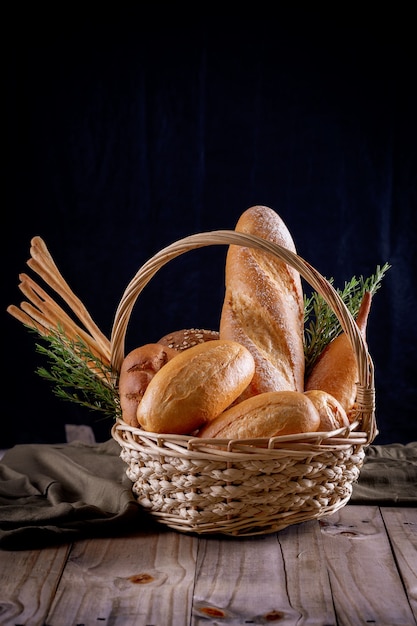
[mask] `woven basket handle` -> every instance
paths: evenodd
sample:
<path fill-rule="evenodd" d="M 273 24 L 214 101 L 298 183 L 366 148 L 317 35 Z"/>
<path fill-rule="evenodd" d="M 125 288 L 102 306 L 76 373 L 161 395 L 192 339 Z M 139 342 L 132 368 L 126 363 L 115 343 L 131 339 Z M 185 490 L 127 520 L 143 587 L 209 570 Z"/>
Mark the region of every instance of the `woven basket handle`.
<path fill-rule="evenodd" d="M 119 372 L 125 355 L 125 340 L 127 328 L 134 305 L 139 295 L 158 270 L 170 261 L 188 251 L 211 245 L 239 245 L 259 249 L 274 255 L 295 269 L 324 299 L 334 312 L 350 341 L 356 357 L 359 375 L 357 398 L 358 412 L 361 416 L 361 426 L 368 435 L 368 441 L 372 441 L 377 433 L 374 409 L 374 372 L 372 360 L 368 352 L 366 344 L 355 321 L 338 293 L 326 279 L 306 261 L 288 249 L 259 237 L 231 230 L 217 230 L 209 232 L 192 235 L 179 240 L 164 248 L 143 264 L 128 285 L 117 308 L 111 335 L 111 364 L 114 371 Z"/>

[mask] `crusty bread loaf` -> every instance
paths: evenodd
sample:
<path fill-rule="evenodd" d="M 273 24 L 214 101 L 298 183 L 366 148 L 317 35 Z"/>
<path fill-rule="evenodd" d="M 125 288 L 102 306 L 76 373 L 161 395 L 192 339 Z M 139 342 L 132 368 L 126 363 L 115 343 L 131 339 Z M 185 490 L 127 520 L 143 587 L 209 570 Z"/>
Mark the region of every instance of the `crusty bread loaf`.
<path fill-rule="evenodd" d="M 347 414 L 349 421 L 353 421 L 355 401 L 357 393 L 358 373 L 358 368 L 355 354 L 348 336 L 343 332 L 327 345 L 316 361 L 311 372 L 306 381 L 305 390 L 319 389 L 332 395 L 342 406 Z M 366 330 L 368 317 L 371 305 L 372 296 L 369 292 L 365 292 L 356 321 L 363 338 L 366 339 Z"/>
<path fill-rule="evenodd" d="M 313 404 L 304 393 L 293 391 L 280 391 L 276 392 L 266 392 L 247 399 L 237 404 L 225 411 L 199 431 L 198 436 L 204 438 L 244 439 L 249 438 L 268 438 L 277 436 L 317 431 L 320 421 L 319 415 Z"/>
<path fill-rule="evenodd" d="M 254 359 L 248 350 L 237 342 L 217 340 L 202 343 L 178 353 L 151 380 L 138 407 L 136 417 L 143 430 L 159 433 L 190 434 L 225 410 L 243 391 L 251 381 L 255 368 Z"/>
<path fill-rule="evenodd" d="M 159 370 L 172 358 L 178 354 L 174 349 L 159 344 L 149 343 L 136 348 L 127 354 L 122 363 L 119 379 L 119 395 L 122 412 L 122 419 L 131 426 L 138 427 L 136 415 L 137 408 L 150 381 Z"/>
<path fill-rule="evenodd" d="M 305 392 L 305 395 L 312 401 L 318 412 L 320 417 L 320 423 L 317 431 L 330 431 L 349 426 L 349 421 L 346 412 L 339 402 L 330 394 L 321 390 L 310 390 Z"/>
<path fill-rule="evenodd" d="M 225 276 L 225 294 L 220 323 L 220 338 L 238 341 L 251 352 L 255 361 L 255 374 L 242 399 L 258 393 L 283 390 L 303 391 L 305 363 L 303 339 L 304 325 L 304 305 L 300 274 L 275 256 L 259 250 L 242 246 L 230 245 L 227 254 Z M 292 237 L 280 216 L 269 207 L 253 206 L 243 213 L 236 225 L 236 231 L 256 235 L 282 246 L 292 251 L 296 251 Z"/>
<path fill-rule="evenodd" d="M 168 334 L 159 339 L 158 343 L 162 344 L 179 351 L 185 350 L 198 344 L 206 341 L 210 341 L 215 339 L 219 339 L 219 331 L 192 328 L 190 329 L 178 330 Z"/>

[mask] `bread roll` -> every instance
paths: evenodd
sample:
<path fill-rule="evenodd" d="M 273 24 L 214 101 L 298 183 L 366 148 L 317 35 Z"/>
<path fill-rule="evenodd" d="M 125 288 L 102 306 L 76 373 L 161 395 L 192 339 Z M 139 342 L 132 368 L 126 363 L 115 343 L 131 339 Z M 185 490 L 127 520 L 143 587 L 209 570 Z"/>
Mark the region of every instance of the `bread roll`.
<path fill-rule="evenodd" d="M 311 401 L 304 393 L 293 391 L 280 391 L 276 392 L 266 392 L 247 399 L 225 411 L 199 431 L 198 436 L 202 438 L 218 438 L 233 439 L 256 438 L 269 438 L 275 436 L 317 431 L 320 421 L 319 414 Z"/>
<path fill-rule="evenodd" d="M 224 410 L 240 395 L 250 382 L 254 373 L 255 365 L 252 355 L 244 346 L 232 341 L 213 340 L 199 344 L 179 353 L 162 368 L 151 380 L 138 407 L 136 417 L 143 430 L 160 433 L 189 434 L 214 418 Z"/>
<path fill-rule="evenodd" d="M 122 363 L 119 379 L 119 394 L 122 413 L 122 419 L 131 426 L 138 427 L 136 415 L 137 408 L 150 381 L 156 373 L 172 358 L 177 355 L 177 351 L 171 348 L 158 344 L 149 343 L 139 347 L 133 350 L 127 354 Z"/>
<path fill-rule="evenodd" d="M 225 276 L 225 294 L 220 323 L 220 338 L 239 342 L 251 352 L 255 361 L 255 374 L 242 399 L 259 393 L 283 390 L 304 391 L 304 368 L 305 363 L 303 337 L 304 329 L 304 307 L 302 287 L 299 273 L 272 254 L 244 246 L 230 245 L 227 254 Z M 253 206 L 243 213 L 236 225 L 236 231 L 256 235 L 287 248 L 292 251 L 296 251 L 292 237 L 282 219 L 271 208 L 264 206 Z"/>
<path fill-rule="evenodd" d="M 354 419 L 354 409 L 357 391 L 358 375 L 358 368 L 355 354 L 348 336 L 343 332 L 329 343 L 318 358 L 306 382 L 305 390 L 319 389 L 328 392 L 339 402 L 346 412 L 350 421 Z M 366 328 L 372 297 L 370 293 L 365 292 L 356 321 L 363 338 L 366 339 Z"/>
<path fill-rule="evenodd" d="M 338 401 L 330 394 L 321 390 L 311 390 L 305 392 L 305 395 L 312 401 L 318 412 L 320 417 L 320 423 L 317 431 L 330 431 L 349 426 L 350 422 L 344 409 Z"/>
<path fill-rule="evenodd" d="M 179 351 L 182 351 L 200 343 L 216 339 L 219 339 L 219 332 L 217 331 L 202 329 L 197 329 L 194 328 L 190 329 L 185 329 L 176 331 L 168 334 L 158 340 L 158 343 L 162 344 Z"/>

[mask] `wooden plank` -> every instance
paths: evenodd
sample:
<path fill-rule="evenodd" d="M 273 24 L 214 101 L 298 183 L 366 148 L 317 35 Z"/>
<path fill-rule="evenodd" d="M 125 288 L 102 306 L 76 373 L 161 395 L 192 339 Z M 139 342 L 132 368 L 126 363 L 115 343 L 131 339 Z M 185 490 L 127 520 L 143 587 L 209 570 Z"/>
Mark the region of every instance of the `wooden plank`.
<path fill-rule="evenodd" d="M 319 626 L 336 623 L 329 577 L 327 569 L 319 523 L 316 521 L 312 521 L 290 527 L 278 534 L 285 566 L 288 595 L 292 607 L 298 611 L 300 617 L 296 624 L 312 626 Z"/>
<path fill-rule="evenodd" d="M 321 543 L 320 531 L 316 521 L 291 527 L 280 533 L 246 538 L 200 539 L 197 564 L 197 574 L 193 605 L 193 625 L 204 623 L 203 618 L 212 617 L 214 625 L 217 616 L 219 623 L 248 624 L 254 625 L 277 622 L 291 625 L 319 625 L 335 623 L 327 572 L 319 565 L 325 561 L 320 549 Z"/>
<path fill-rule="evenodd" d="M 21 624 L 27 626 L 39 626 L 44 624 L 49 610 L 70 549 L 69 544 L 58 547 L 46 548 L 42 550 L 24 551 L 0 551 L 0 622 L 2 626 L 15 626 Z"/>
<path fill-rule="evenodd" d="M 415 626 L 416 622 L 409 605 L 380 512 L 378 507 L 360 506 L 346 506 L 335 514 L 321 521 L 323 541 L 333 594 L 333 598 L 339 626 L 353 626 L 361 624 L 378 624 L 378 626 Z"/>
<path fill-rule="evenodd" d="M 417 508 L 391 507 L 385 507 L 381 509 L 382 515 L 396 560 L 398 569 L 414 616 L 417 622 Z"/>
<path fill-rule="evenodd" d="M 135 624 L 153 625 L 189 623 L 197 552 L 197 539 L 178 533 L 162 531 L 132 536 L 80 541 L 75 544 L 57 590 L 56 595 L 47 623 L 56 626 L 67 626 L 71 624 L 81 624 L 85 626 L 96 626 L 101 623 L 111 626 L 131 626 Z"/>
<path fill-rule="evenodd" d="M 0 622 L 2 626 L 40 626 L 44 624 L 63 626 L 70 624 L 119 626 L 173 624 L 189 624 L 201 626 L 206 623 L 249 624 L 253 626 L 276 622 L 296 626 L 376 624 L 380 626 L 416 626 L 417 586 L 417 509 L 398 507 L 379 509 L 375 507 L 347 506 L 337 513 L 320 521 L 294 525 L 278 533 L 245 538 L 198 538 L 166 530 L 133 536 L 80 541 L 75 544 L 32 551 L 0 552 Z"/>

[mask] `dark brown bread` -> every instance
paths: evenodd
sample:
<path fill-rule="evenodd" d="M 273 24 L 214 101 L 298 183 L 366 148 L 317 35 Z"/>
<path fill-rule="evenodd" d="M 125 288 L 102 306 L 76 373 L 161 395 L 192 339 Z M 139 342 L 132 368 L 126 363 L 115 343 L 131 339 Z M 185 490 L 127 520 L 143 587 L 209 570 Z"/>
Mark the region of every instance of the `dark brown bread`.
<path fill-rule="evenodd" d="M 150 343 L 139 347 L 133 350 L 126 355 L 122 364 L 119 379 L 119 394 L 123 420 L 131 426 L 138 427 L 136 415 L 137 408 L 149 383 L 156 373 L 172 358 L 178 354 L 174 349 L 158 344 Z"/>

